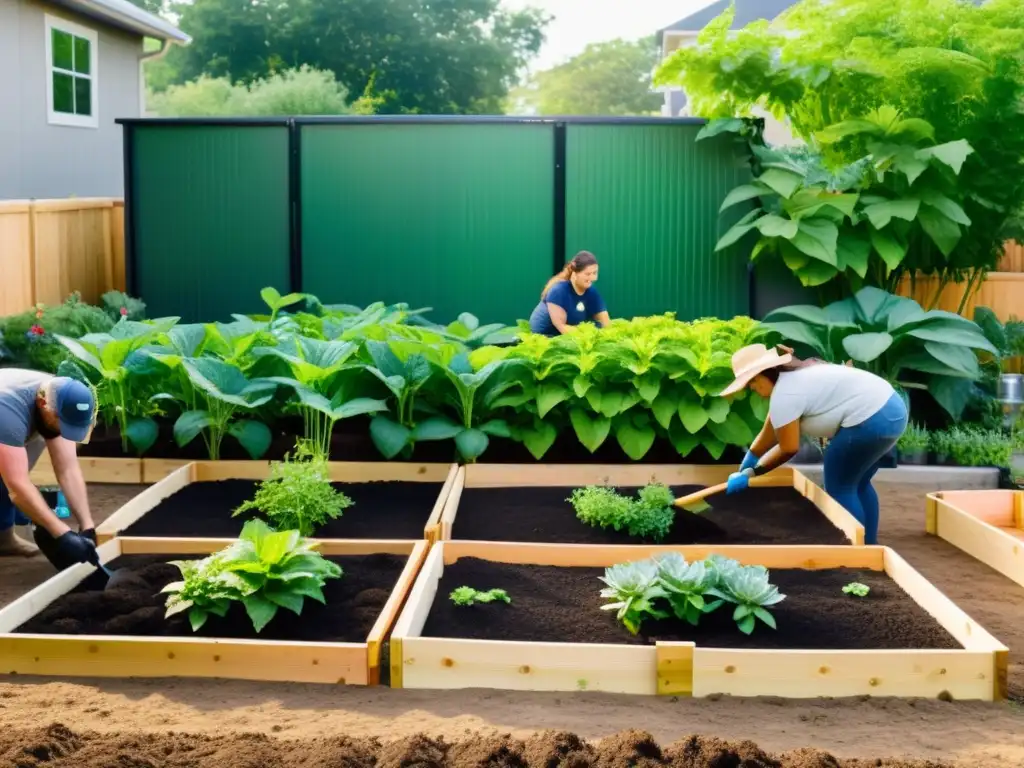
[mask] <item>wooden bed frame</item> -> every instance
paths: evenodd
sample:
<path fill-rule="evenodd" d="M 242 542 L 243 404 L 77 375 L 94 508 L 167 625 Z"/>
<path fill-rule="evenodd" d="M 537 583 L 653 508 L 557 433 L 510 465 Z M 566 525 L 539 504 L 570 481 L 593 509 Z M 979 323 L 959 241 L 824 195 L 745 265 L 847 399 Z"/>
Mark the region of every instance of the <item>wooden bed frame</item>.
<path fill-rule="evenodd" d="M 935 697 L 945 692 L 957 699 L 1003 700 L 1006 696 L 1008 649 L 946 597 L 892 549 L 878 546 L 611 546 L 444 541 L 434 543 L 395 627 L 390 641 L 391 687 L 430 689 L 481 688 L 540 691 L 595 690 L 618 693 L 704 697 L 711 694 L 797 698 L 870 696 Z M 422 630 L 434 602 L 444 567 L 466 556 L 503 563 L 598 567 L 647 558 L 673 550 L 692 560 L 717 553 L 744 563 L 774 568 L 824 569 L 844 566 L 885 572 L 964 647 L 956 650 L 765 650 L 706 648 L 687 642 L 666 642 L 647 646 L 545 642 L 518 642 L 422 637 Z"/>
<path fill-rule="evenodd" d="M 191 483 L 231 479 L 261 480 L 269 476 L 270 463 L 265 461 L 196 461 L 183 465 L 158 482 L 152 485 L 119 509 L 97 527 L 97 542 L 102 543 L 109 541 L 172 495 Z M 444 483 L 424 529 L 425 540 L 435 530 L 446 501 L 458 473 L 458 465 L 373 462 L 362 463 L 332 462 L 329 466 L 329 477 L 332 482 L 356 483 L 382 481 L 426 482 Z"/>
<path fill-rule="evenodd" d="M 146 678 L 187 677 L 240 679 L 264 681 L 369 685 L 379 684 L 381 645 L 385 641 L 429 550 L 427 541 L 322 541 L 319 550 L 323 555 L 361 555 L 381 553 L 410 556 L 382 612 L 363 643 L 344 643 L 225 639 L 198 637 L 163 637 L 20 634 L 12 632 L 63 594 L 72 590 L 96 570 L 89 564 L 79 564 L 59 573 L 0 610 L 0 670 L 1 674 Z M 98 547 L 104 564 L 123 554 L 207 555 L 224 547 L 233 540 L 217 539 L 119 538 Z"/>
<path fill-rule="evenodd" d="M 975 490 L 971 491 L 944 491 L 928 494 L 926 498 L 926 531 L 943 539 L 1020 585 L 1024 587 L 1024 491 L 1006 490 Z"/>
<path fill-rule="evenodd" d="M 460 467 L 431 539 L 437 541 L 453 540 L 453 527 L 464 488 L 549 487 L 598 485 L 624 487 L 636 487 L 658 481 L 670 486 L 689 485 L 709 486 L 725 482 L 735 467 L 712 465 L 504 465 L 474 464 Z M 843 532 L 853 546 L 864 545 L 864 527 L 844 508 L 804 474 L 790 467 L 781 467 L 771 472 L 753 479 L 750 485 L 760 487 L 791 487 L 814 504 L 829 521 Z"/>

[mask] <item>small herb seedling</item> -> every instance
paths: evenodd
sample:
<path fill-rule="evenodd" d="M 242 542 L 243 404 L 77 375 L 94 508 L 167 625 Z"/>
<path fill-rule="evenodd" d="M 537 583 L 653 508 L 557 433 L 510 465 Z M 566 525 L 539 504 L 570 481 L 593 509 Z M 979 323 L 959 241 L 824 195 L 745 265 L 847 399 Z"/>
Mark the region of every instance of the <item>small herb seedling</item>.
<path fill-rule="evenodd" d="M 467 586 L 462 586 L 452 591 L 449 598 L 457 605 L 472 605 L 476 603 L 490 603 L 500 599 L 506 603 L 511 603 L 511 599 L 504 589 L 492 589 L 485 592 L 479 591 Z"/>
<path fill-rule="evenodd" d="M 870 587 L 861 583 L 853 582 L 843 587 L 842 591 L 847 594 L 851 594 L 860 597 L 864 597 L 870 592 Z"/>

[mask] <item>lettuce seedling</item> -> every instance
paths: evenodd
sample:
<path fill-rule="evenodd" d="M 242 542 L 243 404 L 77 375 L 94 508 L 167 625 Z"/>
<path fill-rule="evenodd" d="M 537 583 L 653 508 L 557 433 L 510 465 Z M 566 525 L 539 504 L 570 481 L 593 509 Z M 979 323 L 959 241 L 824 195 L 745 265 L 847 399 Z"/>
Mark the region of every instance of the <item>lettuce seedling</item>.
<path fill-rule="evenodd" d="M 740 630 L 746 634 L 752 634 L 757 618 L 775 630 L 777 622 L 767 608 L 782 601 L 786 595 L 780 594 L 777 587 L 768 582 L 768 569 L 758 565 L 744 566 L 738 565 L 719 571 L 719 586 L 708 589 L 705 594 L 719 599 L 708 606 L 708 611 L 714 610 L 725 601 L 736 605 L 733 616 Z"/>
<path fill-rule="evenodd" d="M 853 582 L 843 587 L 842 591 L 846 594 L 851 594 L 860 597 L 865 597 L 870 591 L 870 587 L 858 582 Z"/>
<path fill-rule="evenodd" d="M 478 591 L 468 586 L 462 586 L 452 591 L 449 598 L 457 605 L 472 605 L 475 603 L 489 603 L 500 600 L 506 603 L 511 603 L 511 599 L 505 590 L 499 589 L 492 589 L 485 592 Z"/>
<path fill-rule="evenodd" d="M 343 510 L 353 506 L 353 501 L 330 484 L 327 459 L 301 440 L 293 455 L 286 455 L 284 461 L 272 462 L 269 477 L 259 483 L 254 498 L 245 502 L 234 510 L 233 517 L 250 510 L 257 510 L 263 513 L 275 529 L 286 531 L 296 530 L 301 536 L 311 536 L 328 521 L 340 517 Z"/>
<path fill-rule="evenodd" d="M 659 618 L 667 618 L 670 614 L 654 606 L 655 599 L 667 598 L 667 593 L 660 583 L 658 565 L 651 560 L 619 564 L 609 567 L 600 579 L 608 586 L 601 590 L 600 597 L 611 598 L 615 601 L 602 606 L 602 610 L 617 610 L 616 618 L 621 621 L 633 636 L 637 634 L 643 621 L 648 617 Z"/>
<path fill-rule="evenodd" d="M 285 608 L 300 616 L 306 597 L 325 603 L 322 588 L 328 579 L 342 577 L 342 568 L 316 552 L 317 543 L 304 540 L 297 531 L 275 532 L 261 520 L 246 521 L 239 539 L 220 551 L 200 561 L 173 562 L 182 571 L 183 580 L 166 585 L 161 593 L 168 593 L 165 618 L 188 609 L 193 631 L 198 631 L 211 614 L 224 617 L 233 602 L 242 602 L 257 634 L 274 618 L 279 608 Z"/>

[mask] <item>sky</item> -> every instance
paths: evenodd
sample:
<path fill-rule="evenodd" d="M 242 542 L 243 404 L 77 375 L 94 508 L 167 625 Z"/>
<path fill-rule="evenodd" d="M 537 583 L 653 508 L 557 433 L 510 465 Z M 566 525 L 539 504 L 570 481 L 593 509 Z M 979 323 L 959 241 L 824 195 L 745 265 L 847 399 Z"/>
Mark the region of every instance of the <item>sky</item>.
<path fill-rule="evenodd" d="M 582 51 L 588 43 L 605 41 L 616 38 L 635 39 L 648 35 L 711 4 L 715 0 L 503 0 L 503 5 L 512 9 L 530 6 L 541 8 L 554 17 L 547 30 L 547 42 L 531 66 L 533 70 L 546 69 L 563 61 Z"/>

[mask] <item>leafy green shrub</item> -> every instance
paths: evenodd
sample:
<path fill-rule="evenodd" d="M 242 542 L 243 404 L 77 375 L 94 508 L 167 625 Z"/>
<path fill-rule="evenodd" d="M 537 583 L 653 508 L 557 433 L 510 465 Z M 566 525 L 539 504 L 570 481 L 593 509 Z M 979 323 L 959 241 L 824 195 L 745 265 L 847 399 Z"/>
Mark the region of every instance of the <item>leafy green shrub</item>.
<path fill-rule="evenodd" d="M 870 591 L 870 587 L 858 582 L 853 582 L 843 587 L 842 591 L 846 594 L 853 595 L 857 597 L 864 597 L 868 595 Z"/>
<path fill-rule="evenodd" d="M 284 461 L 271 462 L 269 477 L 258 484 L 254 498 L 243 503 L 233 512 L 234 517 L 252 509 L 261 511 L 275 529 L 283 531 L 295 530 L 305 537 L 311 536 L 328 521 L 340 517 L 343 510 L 353 506 L 352 500 L 334 488 L 329 480 L 328 463 L 325 457 L 316 454 L 304 443 L 300 443 L 293 455 L 286 456 Z"/>
<path fill-rule="evenodd" d="M 900 387 L 927 390 L 953 419 L 959 419 L 971 396 L 972 384 L 982 376 L 976 350 L 999 354 L 976 323 L 954 314 L 935 310 L 926 312 L 917 302 L 866 286 L 853 296 L 821 308 L 809 305 L 783 307 L 768 314 L 764 320 L 765 327 L 780 334 L 800 352 L 804 350 L 828 362 L 842 363 L 848 360 Z"/>
<path fill-rule="evenodd" d="M 593 527 L 627 532 L 629 536 L 657 541 L 662 540 L 668 532 L 674 520 L 673 495 L 665 485 L 651 484 L 641 489 L 636 500 L 617 494 L 614 489 L 598 486 L 592 486 L 574 490 L 568 500 L 573 506 L 579 520 Z"/>
<path fill-rule="evenodd" d="M 58 341 L 58 335 L 76 339 L 88 334 L 109 332 L 115 323 L 104 310 L 81 301 L 80 295 L 76 292 L 70 295 L 63 304 L 55 306 L 38 305 L 35 309 L 0 319 L 0 334 L 4 341 L 9 359 L 3 362 L 7 365 L 20 366 L 55 374 L 60 364 L 71 357 L 67 349 Z"/>
<path fill-rule="evenodd" d="M 193 631 L 198 631 L 212 614 L 224 618 L 234 602 L 240 602 L 244 606 L 256 632 L 260 633 L 282 607 L 300 616 L 306 597 L 325 603 L 322 588 L 328 579 L 339 578 L 344 574 L 341 567 L 321 556 L 314 548 L 319 544 L 304 540 L 297 531 L 275 532 L 260 520 L 250 520 L 244 526 L 239 539 L 220 551 L 200 560 L 173 561 L 182 573 L 183 580 L 166 585 L 161 592 L 167 594 L 165 618 L 187 611 Z"/>
<path fill-rule="evenodd" d="M 121 291 L 107 291 L 101 298 L 103 307 L 113 322 L 117 322 L 123 317 L 129 320 L 140 321 L 146 318 L 146 304 L 140 299 L 134 298 Z"/>
<path fill-rule="evenodd" d="M 900 438 L 897 445 L 899 451 L 906 453 L 912 453 L 922 451 L 927 451 L 930 445 L 930 432 L 925 428 L 916 424 L 911 423 Z"/>
<path fill-rule="evenodd" d="M 933 450 L 938 454 L 943 454 L 959 466 L 974 467 L 1009 467 L 1014 448 L 1013 436 L 999 430 L 989 430 L 967 425 L 959 425 L 933 435 Z"/>
<path fill-rule="evenodd" d="M 759 565 L 743 566 L 737 561 L 715 554 L 702 561 L 688 562 L 678 553 L 668 553 L 647 560 L 618 564 L 606 569 L 600 580 L 607 585 L 599 594 L 612 602 L 602 606 L 602 610 L 615 610 L 618 618 L 634 636 L 638 633 L 642 623 L 647 618 L 664 619 L 673 615 L 697 626 L 701 615 L 712 612 L 727 602 L 734 605 L 733 617 L 742 633 L 751 634 L 758 619 L 771 628 L 776 629 L 775 619 L 767 609 L 786 598 L 769 581 L 769 570 Z"/>

